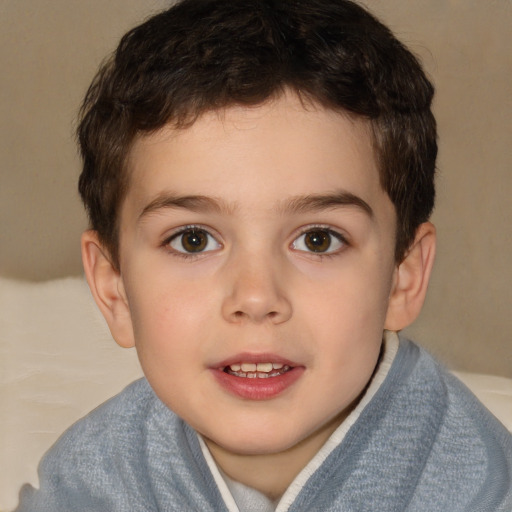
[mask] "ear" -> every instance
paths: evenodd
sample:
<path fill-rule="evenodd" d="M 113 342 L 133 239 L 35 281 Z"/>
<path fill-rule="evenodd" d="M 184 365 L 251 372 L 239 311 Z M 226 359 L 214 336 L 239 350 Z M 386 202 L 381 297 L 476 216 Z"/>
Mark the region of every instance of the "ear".
<path fill-rule="evenodd" d="M 135 346 L 130 311 L 121 274 L 113 265 L 106 249 L 99 240 L 97 232 L 93 230 L 88 230 L 82 234 L 81 242 L 82 260 L 87 281 L 95 301 L 106 320 L 113 337 L 120 346 L 127 348 Z"/>
<path fill-rule="evenodd" d="M 395 270 L 394 281 L 389 301 L 384 329 L 398 331 L 410 325 L 418 316 L 424 303 L 429 280 L 435 257 L 436 237 L 435 227 L 429 221 L 420 225 L 416 232 L 415 238 L 404 259 Z"/>

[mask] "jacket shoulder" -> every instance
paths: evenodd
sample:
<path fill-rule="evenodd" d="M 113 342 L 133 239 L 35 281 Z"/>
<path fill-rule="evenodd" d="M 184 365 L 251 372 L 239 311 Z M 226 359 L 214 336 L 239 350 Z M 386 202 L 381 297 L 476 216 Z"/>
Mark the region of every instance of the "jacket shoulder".
<path fill-rule="evenodd" d="M 512 435 L 484 406 L 465 385 L 423 350 L 421 348 L 419 361 L 430 368 L 441 386 L 444 405 L 444 411 L 439 424 L 437 434 L 417 488 L 424 490 L 426 495 L 443 495 L 449 510 L 480 511 L 512 511 Z M 415 509 L 413 505 L 410 510 L 423 510 L 420 497 Z M 425 493 L 420 492 L 415 495 L 419 497 Z"/>

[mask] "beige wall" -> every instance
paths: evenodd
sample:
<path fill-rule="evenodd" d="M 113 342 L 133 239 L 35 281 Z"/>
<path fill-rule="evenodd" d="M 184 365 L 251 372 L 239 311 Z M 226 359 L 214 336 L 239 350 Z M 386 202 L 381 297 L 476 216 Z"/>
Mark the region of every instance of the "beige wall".
<path fill-rule="evenodd" d="M 439 233 L 438 257 L 424 314 L 409 331 L 450 364 L 459 368 L 512 376 L 511 332 L 512 328 L 511 296 L 512 212 L 512 124 L 512 53 L 511 49 L 512 3 L 508 0 L 385 0 L 366 0 L 366 4 L 382 17 L 422 60 L 438 88 L 435 109 L 440 133 L 438 204 L 434 217 Z M 168 3 L 161 0 L 86 0 L 0 0 L 0 271 L 2 275 L 37 280 L 80 273 L 79 235 L 85 223 L 75 186 L 79 170 L 73 138 L 74 120 L 77 107 L 100 60 L 112 49 L 122 33 L 133 24 Z"/>

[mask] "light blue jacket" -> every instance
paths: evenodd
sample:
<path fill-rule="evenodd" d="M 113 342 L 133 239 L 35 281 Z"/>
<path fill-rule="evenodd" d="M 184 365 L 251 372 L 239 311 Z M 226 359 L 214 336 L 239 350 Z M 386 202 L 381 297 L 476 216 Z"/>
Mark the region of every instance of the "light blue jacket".
<path fill-rule="evenodd" d="M 288 510 L 292 512 L 398 512 L 512 512 L 512 436 L 476 399 L 462 384 L 444 370 L 425 352 L 409 341 L 401 340 L 399 350 L 383 383 L 344 438 L 306 483 Z M 40 465 L 40 491 L 29 486 L 23 487 L 18 512 L 116 512 L 177 511 L 220 512 L 228 510 L 203 456 L 196 433 L 161 403 L 143 378 L 136 382 L 71 427 L 50 450 Z"/>

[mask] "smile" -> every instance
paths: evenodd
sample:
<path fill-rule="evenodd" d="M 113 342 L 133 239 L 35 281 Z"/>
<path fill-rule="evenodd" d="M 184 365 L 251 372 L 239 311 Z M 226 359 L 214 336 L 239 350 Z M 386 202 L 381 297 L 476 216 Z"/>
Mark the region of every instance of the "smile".
<path fill-rule="evenodd" d="M 272 354 L 246 354 L 240 354 L 211 367 L 212 374 L 219 385 L 231 395 L 245 400 L 258 401 L 273 399 L 277 397 L 293 386 L 301 378 L 305 371 L 305 366 Z"/>
<path fill-rule="evenodd" d="M 223 371 L 228 374 L 238 377 L 253 379 L 262 379 L 280 376 L 291 370 L 290 366 L 279 363 L 264 362 L 266 363 L 248 363 L 232 364 L 225 367 Z"/>

